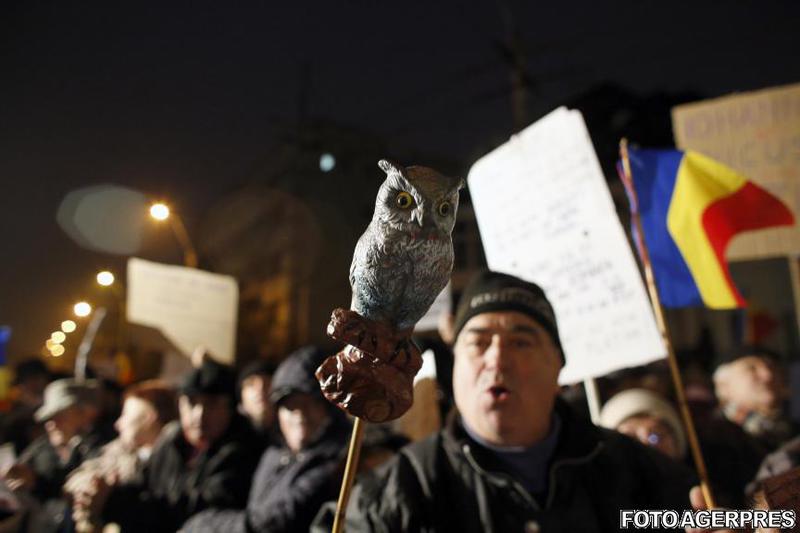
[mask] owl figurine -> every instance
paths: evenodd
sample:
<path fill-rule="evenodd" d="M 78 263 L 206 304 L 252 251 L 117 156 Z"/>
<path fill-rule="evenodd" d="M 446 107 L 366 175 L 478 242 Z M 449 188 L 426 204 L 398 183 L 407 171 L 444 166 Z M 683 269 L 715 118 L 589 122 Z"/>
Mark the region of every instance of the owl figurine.
<path fill-rule="evenodd" d="M 454 255 L 451 234 L 455 225 L 460 189 L 464 183 L 462 179 L 447 177 L 427 167 L 413 166 L 406 168 L 382 159 L 378 166 L 387 174 L 377 196 L 373 218 L 357 244 L 351 265 L 349 278 L 352 289 L 351 309 L 367 319 L 390 324 L 398 331 L 409 330 L 421 319 L 450 278 Z"/>

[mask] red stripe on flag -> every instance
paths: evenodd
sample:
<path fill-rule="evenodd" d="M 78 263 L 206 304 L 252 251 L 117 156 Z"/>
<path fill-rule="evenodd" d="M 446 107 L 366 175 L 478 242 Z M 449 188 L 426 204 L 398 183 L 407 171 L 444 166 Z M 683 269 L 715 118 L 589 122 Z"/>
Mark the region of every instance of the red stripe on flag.
<path fill-rule="evenodd" d="M 795 222 L 793 213 L 777 197 L 752 182 L 748 181 L 742 187 L 732 194 L 718 200 L 707 207 L 702 215 L 702 223 L 730 289 L 740 307 L 745 306 L 745 301 L 733 283 L 725 256 L 725 251 L 730 240 L 737 234 L 745 231 L 777 226 L 792 226 Z"/>

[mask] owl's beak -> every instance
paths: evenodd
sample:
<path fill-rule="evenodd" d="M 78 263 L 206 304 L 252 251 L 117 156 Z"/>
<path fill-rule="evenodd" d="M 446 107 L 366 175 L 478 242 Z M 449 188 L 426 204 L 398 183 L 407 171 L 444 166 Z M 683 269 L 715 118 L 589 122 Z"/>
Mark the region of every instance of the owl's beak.
<path fill-rule="evenodd" d="M 412 221 L 416 221 L 421 228 L 423 225 L 423 213 L 421 209 L 415 209 L 411 214 L 411 219 Z"/>

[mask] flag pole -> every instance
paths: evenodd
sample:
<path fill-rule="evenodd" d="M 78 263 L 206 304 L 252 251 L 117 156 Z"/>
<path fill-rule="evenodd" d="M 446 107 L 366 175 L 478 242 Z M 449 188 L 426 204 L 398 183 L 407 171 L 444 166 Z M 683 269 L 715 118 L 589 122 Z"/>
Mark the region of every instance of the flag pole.
<path fill-rule="evenodd" d="M 682 418 L 686 429 L 691 451 L 700 480 L 701 488 L 707 507 L 711 509 L 717 507 L 711 488 L 705 463 L 702 455 L 693 420 L 691 416 L 685 394 L 683 382 L 657 290 L 648 251 L 644 241 L 640 215 L 633 185 L 633 181 L 627 147 L 627 139 L 623 138 L 620 142 L 620 151 L 626 188 L 630 195 L 632 222 L 635 226 L 635 238 L 644 270 L 646 283 L 657 325 L 664 343 L 667 349 L 668 362 Z"/>
<path fill-rule="evenodd" d="M 600 426 L 600 414 L 601 410 L 599 397 L 600 397 L 597 385 L 595 378 L 586 378 L 583 382 L 586 395 L 586 398 L 589 409 L 591 421 L 597 426 Z"/>

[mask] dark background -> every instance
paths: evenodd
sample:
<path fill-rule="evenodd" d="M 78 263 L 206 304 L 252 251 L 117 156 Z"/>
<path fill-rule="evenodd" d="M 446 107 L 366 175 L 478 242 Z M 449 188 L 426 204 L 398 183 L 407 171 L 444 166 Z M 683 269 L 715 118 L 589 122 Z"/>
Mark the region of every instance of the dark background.
<path fill-rule="evenodd" d="M 13 326 L 11 356 L 38 352 L 45 338 L 69 315 L 72 303 L 92 292 L 94 272 L 103 267 L 124 273 L 124 257 L 83 250 L 56 224 L 55 213 L 66 192 L 95 183 L 115 183 L 135 188 L 152 197 L 168 198 L 182 214 L 190 233 L 201 235 L 220 198 L 250 184 L 269 183 L 277 160 L 284 162 L 282 185 L 316 197 L 312 206 L 328 203 L 325 218 L 342 211 L 365 227 L 370 213 L 362 197 L 374 195 L 374 188 L 349 204 L 354 182 L 347 175 L 373 173 L 375 186 L 383 179 L 372 153 L 379 152 L 404 163 L 439 164 L 445 171 L 465 173 L 474 160 L 506 140 L 514 130 L 564 103 L 584 111 L 605 169 L 609 169 L 621 134 L 646 145 L 670 144 L 669 107 L 675 103 L 800 81 L 800 4 L 791 1 L 685 2 L 606 1 L 526 2 L 396 2 L 363 0 L 326 2 L 4 2 L 0 10 L 0 221 L 3 239 L 0 266 L 0 323 Z M 178 264 L 181 254 L 168 230 L 147 227 L 139 257 Z M 338 156 L 335 175 L 314 172 L 320 153 L 330 150 Z M 350 255 L 355 234 L 344 232 L 341 255 Z M 325 274 L 346 284 L 346 269 Z M 513 107 L 513 95 L 524 96 L 524 106 Z M 291 183 L 292 169 L 302 168 L 295 184 Z"/>

